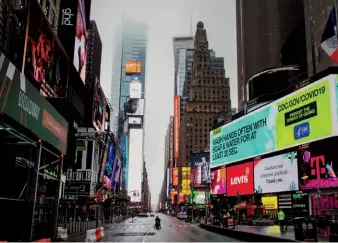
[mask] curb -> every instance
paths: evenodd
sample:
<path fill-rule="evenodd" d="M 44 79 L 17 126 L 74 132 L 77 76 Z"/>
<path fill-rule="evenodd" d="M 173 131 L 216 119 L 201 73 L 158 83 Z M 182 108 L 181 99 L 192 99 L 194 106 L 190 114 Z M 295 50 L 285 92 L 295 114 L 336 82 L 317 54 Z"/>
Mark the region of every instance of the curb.
<path fill-rule="evenodd" d="M 257 233 L 248 232 L 244 231 L 237 230 L 218 227 L 216 226 L 208 225 L 200 223 L 199 226 L 200 227 L 206 230 L 226 236 L 237 239 L 242 241 L 251 242 L 299 242 L 299 241 L 288 239 L 282 238 L 266 235 L 261 235 Z"/>

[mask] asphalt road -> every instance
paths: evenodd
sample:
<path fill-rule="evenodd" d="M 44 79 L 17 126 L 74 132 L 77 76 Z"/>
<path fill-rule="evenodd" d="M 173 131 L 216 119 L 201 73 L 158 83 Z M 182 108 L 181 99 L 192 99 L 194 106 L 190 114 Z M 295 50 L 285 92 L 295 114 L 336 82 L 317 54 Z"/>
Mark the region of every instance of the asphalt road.
<path fill-rule="evenodd" d="M 154 217 L 144 218 L 135 218 L 132 222 L 131 218 L 121 223 L 106 225 L 105 230 L 105 236 L 101 242 L 223 242 L 227 241 L 234 242 L 238 241 L 238 240 L 207 231 L 199 227 L 198 224 L 184 223 L 186 221 L 162 214 L 157 214 L 161 219 L 161 224 L 162 228 L 158 230 L 154 229 Z"/>

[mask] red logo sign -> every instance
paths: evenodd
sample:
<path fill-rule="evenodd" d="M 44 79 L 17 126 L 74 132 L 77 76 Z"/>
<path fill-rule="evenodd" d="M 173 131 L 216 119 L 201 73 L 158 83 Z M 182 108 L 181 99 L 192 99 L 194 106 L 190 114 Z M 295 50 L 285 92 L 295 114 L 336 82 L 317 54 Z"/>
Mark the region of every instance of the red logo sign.
<path fill-rule="evenodd" d="M 252 161 L 247 163 L 230 167 L 227 168 L 227 196 L 237 196 L 237 192 L 240 195 L 244 195 L 253 194 L 254 187 L 253 184 L 253 165 Z"/>

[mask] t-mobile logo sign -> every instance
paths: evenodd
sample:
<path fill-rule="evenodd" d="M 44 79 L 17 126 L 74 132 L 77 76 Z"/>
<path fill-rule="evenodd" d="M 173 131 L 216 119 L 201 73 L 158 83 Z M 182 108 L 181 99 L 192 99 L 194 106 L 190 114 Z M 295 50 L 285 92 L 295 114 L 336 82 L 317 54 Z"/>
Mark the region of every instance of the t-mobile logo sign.
<path fill-rule="evenodd" d="M 316 175 L 318 180 L 322 179 L 321 178 L 321 175 L 326 174 L 325 163 L 325 157 L 324 155 L 320 155 L 322 156 L 312 157 L 310 161 L 311 171 L 311 175 L 314 176 Z"/>

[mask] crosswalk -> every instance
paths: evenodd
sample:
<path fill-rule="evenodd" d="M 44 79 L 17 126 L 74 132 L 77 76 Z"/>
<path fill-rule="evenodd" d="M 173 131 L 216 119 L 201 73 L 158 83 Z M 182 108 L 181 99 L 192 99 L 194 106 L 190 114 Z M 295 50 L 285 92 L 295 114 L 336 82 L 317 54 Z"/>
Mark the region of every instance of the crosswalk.
<path fill-rule="evenodd" d="M 116 224 L 111 226 L 111 229 L 141 229 L 153 227 L 153 225 L 139 224 L 132 224 L 128 225 L 124 224 Z M 172 224 L 170 225 L 162 225 L 162 228 L 169 227 L 180 228 L 184 228 L 193 227 L 197 225 L 187 224 Z"/>

